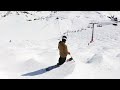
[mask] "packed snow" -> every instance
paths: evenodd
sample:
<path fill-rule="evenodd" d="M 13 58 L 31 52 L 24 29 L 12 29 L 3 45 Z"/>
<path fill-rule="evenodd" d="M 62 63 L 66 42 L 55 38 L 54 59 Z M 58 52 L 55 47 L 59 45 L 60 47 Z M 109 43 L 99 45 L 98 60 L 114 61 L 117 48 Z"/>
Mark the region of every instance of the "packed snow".
<path fill-rule="evenodd" d="M 109 16 L 116 16 L 120 20 L 120 11 L 60 11 L 56 12 L 48 11 L 28 11 L 24 12 L 16 11 L 0 11 L 0 37 L 0 78 L 11 79 L 68 79 L 120 79 L 120 44 L 119 46 L 120 40 L 120 25 L 118 21 L 116 26 L 112 24 L 116 22 L 110 20 Z M 67 42 L 68 48 L 71 53 L 71 56 L 68 55 L 67 58 L 73 57 L 74 61 L 65 62 L 63 65 L 48 72 L 41 74 L 30 76 L 23 76 L 24 74 L 40 70 L 47 67 L 57 64 L 59 58 L 58 43 L 63 35 L 67 35 Z M 92 34 L 92 27 L 91 23 L 98 23 L 94 27 L 94 36 L 92 44 L 90 42 Z M 102 27 L 98 27 L 99 23 Z"/>

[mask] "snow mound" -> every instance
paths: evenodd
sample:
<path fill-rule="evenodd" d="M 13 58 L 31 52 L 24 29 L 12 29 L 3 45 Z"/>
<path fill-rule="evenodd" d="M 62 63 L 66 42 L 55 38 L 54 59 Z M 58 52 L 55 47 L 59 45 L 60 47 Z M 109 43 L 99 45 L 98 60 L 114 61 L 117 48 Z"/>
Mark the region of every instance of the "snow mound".
<path fill-rule="evenodd" d="M 42 63 L 40 63 L 32 58 L 30 59 L 26 60 L 28 61 L 23 62 L 18 65 L 19 70 L 23 72 L 28 72 L 34 70 L 39 69 L 43 67 L 44 67 L 46 66 Z"/>
<path fill-rule="evenodd" d="M 97 64 L 102 62 L 103 60 L 103 56 L 100 54 L 96 54 L 91 57 L 93 58 L 87 59 L 89 60 L 85 63 L 92 63 Z"/>
<path fill-rule="evenodd" d="M 116 57 L 120 58 L 120 54 L 117 54 Z"/>

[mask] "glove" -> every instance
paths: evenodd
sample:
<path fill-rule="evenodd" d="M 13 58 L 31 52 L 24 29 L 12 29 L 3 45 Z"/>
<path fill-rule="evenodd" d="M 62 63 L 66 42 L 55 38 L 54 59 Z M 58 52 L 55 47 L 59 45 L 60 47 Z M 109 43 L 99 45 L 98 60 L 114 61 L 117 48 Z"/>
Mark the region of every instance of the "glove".
<path fill-rule="evenodd" d="M 67 53 L 70 55 L 70 52 Z"/>

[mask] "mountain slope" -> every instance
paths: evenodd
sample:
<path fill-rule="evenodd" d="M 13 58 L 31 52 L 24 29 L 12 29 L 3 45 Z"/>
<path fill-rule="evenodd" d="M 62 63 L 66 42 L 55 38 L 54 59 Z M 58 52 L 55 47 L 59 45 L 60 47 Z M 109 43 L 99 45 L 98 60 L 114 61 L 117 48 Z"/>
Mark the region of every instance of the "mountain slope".
<path fill-rule="evenodd" d="M 53 12 L 51 13 L 50 11 L 46 12 L 34 12 L 27 11 L 29 12 L 23 13 L 19 12 L 18 16 L 15 11 L 14 13 L 13 11 L 9 13 L 6 11 L 7 12 L 2 12 L 0 13 L 2 16 L 6 15 L 5 17 L 1 17 L 0 22 L 0 28 L 1 26 L 0 34 L 1 38 L 0 39 L 0 78 L 41 78 L 39 79 L 46 78 L 66 78 L 64 79 L 73 78 L 120 78 L 119 73 L 120 75 L 119 69 L 120 71 L 120 45 L 119 47 L 120 39 L 120 33 L 119 28 L 120 30 L 119 22 L 117 27 L 111 24 L 115 22 L 113 22 L 106 16 L 110 16 L 114 15 L 118 17 L 119 20 L 119 14 L 120 12 L 116 11 L 106 12 L 108 11 L 73 11 Z M 61 40 L 61 35 L 67 35 L 68 39 L 66 44 L 68 45 L 69 50 L 75 61 L 74 63 L 72 62 L 67 63 L 62 66 L 61 67 L 44 74 L 31 77 L 27 77 L 21 76 L 22 74 L 27 73 L 47 67 L 56 64 L 58 61 L 59 55 L 57 46 L 60 39 Z M 88 45 L 91 39 L 92 31 L 92 29 L 89 23 L 94 22 L 100 23 L 103 27 L 97 27 L 97 25 L 95 25 L 94 30 L 95 30 L 94 35 L 94 42 L 93 42 Z M 69 58 L 70 56 L 66 57 Z M 89 25 L 90 27 L 88 28 Z"/>

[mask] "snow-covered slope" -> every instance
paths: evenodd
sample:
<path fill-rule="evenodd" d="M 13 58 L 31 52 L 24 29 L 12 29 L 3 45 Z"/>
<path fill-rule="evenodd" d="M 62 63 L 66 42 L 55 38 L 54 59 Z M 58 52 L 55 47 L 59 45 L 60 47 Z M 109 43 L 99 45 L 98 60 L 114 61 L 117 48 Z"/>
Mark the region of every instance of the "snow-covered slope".
<path fill-rule="evenodd" d="M 48 12 L 43 11 L 39 12 L 35 11 L 29 11 L 26 13 L 17 12 L 12 11 L 8 13 L 9 12 L 2 12 L 1 10 L 0 15 L 1 15 L 0 22 L 0 58 L 0 78 L 33 78 L 31 79 L 38 78 L 42 79 L 45 78 L 63 78 L 67 79 L 72 78 L 120 78 L 119 73 L 120 75 L 120 45 L 119 47 L 120 39 L 120 33 L 119 29 L 120 29 L 119 23 L 118 22 L 118 26 L 115 26 L 110 23 L 114 23 L 107 17 L 110 16 L 115 15 L 119 20 L 119 16 L 120 12 L 118 11 L 82 11 L 64 11 L 54 12 L 46 11 Z M 22 76 L 23 74 L 42 69 L 55 64 L 58 62 L 59 55 L 57 47 L 58 43 L 61 38 L 62 35 L 67 35 L 68 39 L 67 44 L 70 51 L 75 61 L 76 62 L 70 62 L 66 63 L 60 67 L 55 69 L 51 71 L 40 75 L 32 76 Z M 92 33 L 92 29 L 88 28 L 90 22 L 96 22 L 102 24 L 102 27 L 97 27 L 97 25 L 95 25 L 94 42 L 89 45 L 87 44 L 90 42 Z M 5 17 L 1 17 L 7 14 Z M 66 57 L 69 58 L 70 56 Z"/>

